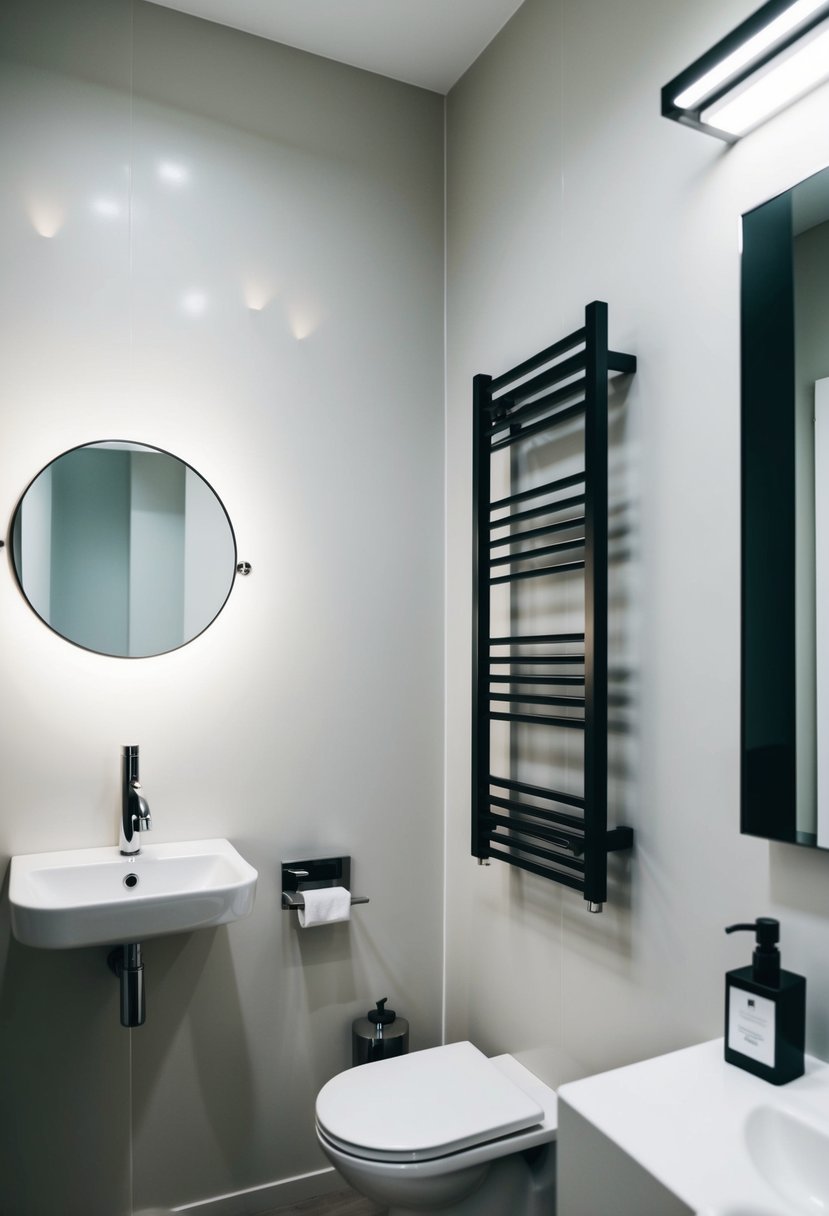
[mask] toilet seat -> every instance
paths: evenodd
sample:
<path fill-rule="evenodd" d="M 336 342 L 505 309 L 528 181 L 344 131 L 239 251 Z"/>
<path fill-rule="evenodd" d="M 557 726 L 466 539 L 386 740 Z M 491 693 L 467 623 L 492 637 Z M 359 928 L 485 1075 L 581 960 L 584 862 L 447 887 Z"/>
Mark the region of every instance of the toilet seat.
<path fill-rule="evenodd" d="M 373 1063 L 337 1075 L 323 1087 L 318 1097 L 316 1110 L 318 1130 L 330 1143 L 351 1155 L 368 1161 L 409 1163 L 438 1159 L 493 1140 L 502 1139 L 537 1126 L 545 1119 L 544 1108 L 469 1042 L 461 1042 Z"/>

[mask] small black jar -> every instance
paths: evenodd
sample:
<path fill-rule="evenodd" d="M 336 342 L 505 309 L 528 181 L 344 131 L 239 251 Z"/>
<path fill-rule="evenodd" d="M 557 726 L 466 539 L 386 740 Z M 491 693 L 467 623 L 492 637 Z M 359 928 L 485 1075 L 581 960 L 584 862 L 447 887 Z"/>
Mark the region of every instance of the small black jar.
<path fill-rule="evenodd" d="M 385 1008 L 388 997 L 377 1001 L 376 1008 L 369 1011 L 365 1017 L 354 1020 L 352 1027 L 352 1064 L 356 1066 L 384 1059 L 407 1054 L 409 1049 L 409 1022 L 404 1018 L 398 1017 L 394 1010 Z"/>

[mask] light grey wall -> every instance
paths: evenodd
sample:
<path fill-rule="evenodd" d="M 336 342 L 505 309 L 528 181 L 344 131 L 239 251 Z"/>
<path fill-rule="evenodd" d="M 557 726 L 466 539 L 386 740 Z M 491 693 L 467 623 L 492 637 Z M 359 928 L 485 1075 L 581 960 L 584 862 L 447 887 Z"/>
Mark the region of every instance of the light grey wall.
<path fill-rule="evenodd" d="M 52 471 L 50 467 L 41 473 L 31 485 L 20 507 L 13 538 L 15 568 L 18 573 L 27 598 L 38 613 L 45 619 L 49 619 L 51 590 L 51 567 Z"/>
<path fill-rule="evenodd" d="M 10 854 L 112 843 L 117 839 L 120 747 L 137 742 L 157 840 L 227 836 L 260 872 L 253 918 L 224 929 L 146 943 L 147 1024 L 129 1033 L 118 1025 L 117 986 L 101 950 L 39 953 L 10 941 L 6 900 L 0 906 L 0 1206 L 4 1216 L 112 1216 L 262 1187 L 236 1205 L 251 1212 L 296 1194 L 269 1184 L 323 1168 L 313 1133 L 313 1101 L 320 1084 L 350 1062 L 350 1021 L 383 995 L 411 1019 L 413 1047 L 433 1045 L 440 1035 L 443 688 L 442 98 L 134 0 L 9 0 L 0 11 L 0 291 L 0 495 L 6 520 L 31 476 L 61 450 L 94 439 L 136 439 L 181 455 L 209 480 L 226 504 L 252 575 L 239 581 L 219 621 L 192 645 L 153 660 L 119 661 L 82 652 L 47 630 L 23 602 L 10 573 L 1 583 L 0 874 Z M 348 925 L 299 933 L 295 918 L 280 911 L 279 864 L 284 856 L 351 853 L 354 886 L 371 898 Z"/>
<path fill-rule="evenodd" d="M 551 1084 L 722 1033 L 723 972 L 749 960 L 749 941 L 724 937 L 723 925 L 765 914 L 781 917 L 784 965 L 809 977 L 809 1043 L 822 1055 L 829 1051 L 829 974 L 825 963 L 829 916 L 829 857 L 739 835 L 739 215 L 829 162 L 826 86 L 731 149 L 659 117 L 659 88 L 756 7 L 751 0 L 626 0 L 528 0 L 449 96 L 447 123 L 448 202 L 447 633 L 447 1037 L 471 1036 L 486 1051 L 513 1051 Z M 577 327 L 593 298 L 609 302 L 611 346 L 638 354 L 639 366 L 614 441 L 613 478 L 628 503 L 631 560 L 616 571 L 615 651 L 631 669 L 630 735 L 614 758 L 611 792 L 615 821 L 633 825 L 638 841 L 631 860 L 615 860 L 611 901 L 602 916 L 589 917 L 577 895 L 496 863 L 480 869 L 469 854 L 471 379 L 476 372 L 497 374 Z"/>

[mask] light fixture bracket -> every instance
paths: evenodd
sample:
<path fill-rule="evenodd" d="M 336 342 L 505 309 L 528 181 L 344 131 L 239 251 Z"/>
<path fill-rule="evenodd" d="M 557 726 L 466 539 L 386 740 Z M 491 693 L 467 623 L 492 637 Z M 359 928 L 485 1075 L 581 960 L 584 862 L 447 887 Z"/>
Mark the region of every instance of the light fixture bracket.
<path fill-rule="evenodd" d="M 769 0 L 755 12 L 664 86 L 661 92 L 661 112 L 664 117 L 730 143 L 736 142 L 740 137 L 701 120 L 702 113 L 735 89 L 829 17 L 829 0 L 819 5 L 815 11 L 782 36 L 772 42 L 687 105 L 678 104 L 678 99 L 698 81 L 726 60 L 778 18 L 794 7 L 796 0 Z"/>

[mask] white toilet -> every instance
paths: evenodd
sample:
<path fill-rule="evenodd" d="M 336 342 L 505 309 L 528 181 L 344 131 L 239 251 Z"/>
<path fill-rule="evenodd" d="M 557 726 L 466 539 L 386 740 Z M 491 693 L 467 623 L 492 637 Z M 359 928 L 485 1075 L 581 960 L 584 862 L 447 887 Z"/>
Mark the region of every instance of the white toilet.
<path fill-rule="evenodd" d="M 355 1190 L 389 1209 L 389 1216 L 408 1216 L 426 1211 L 451 1216 L 552 1216 L 555 1210 L 556 1094 L 509 1054 L 489 1059 L 469 1042 L 459 1042 L 361 1066 L 337 1075 L 322 1088 L 316 1102 L 316 1130 L 321 1147 L 336 1169 Z"/>

